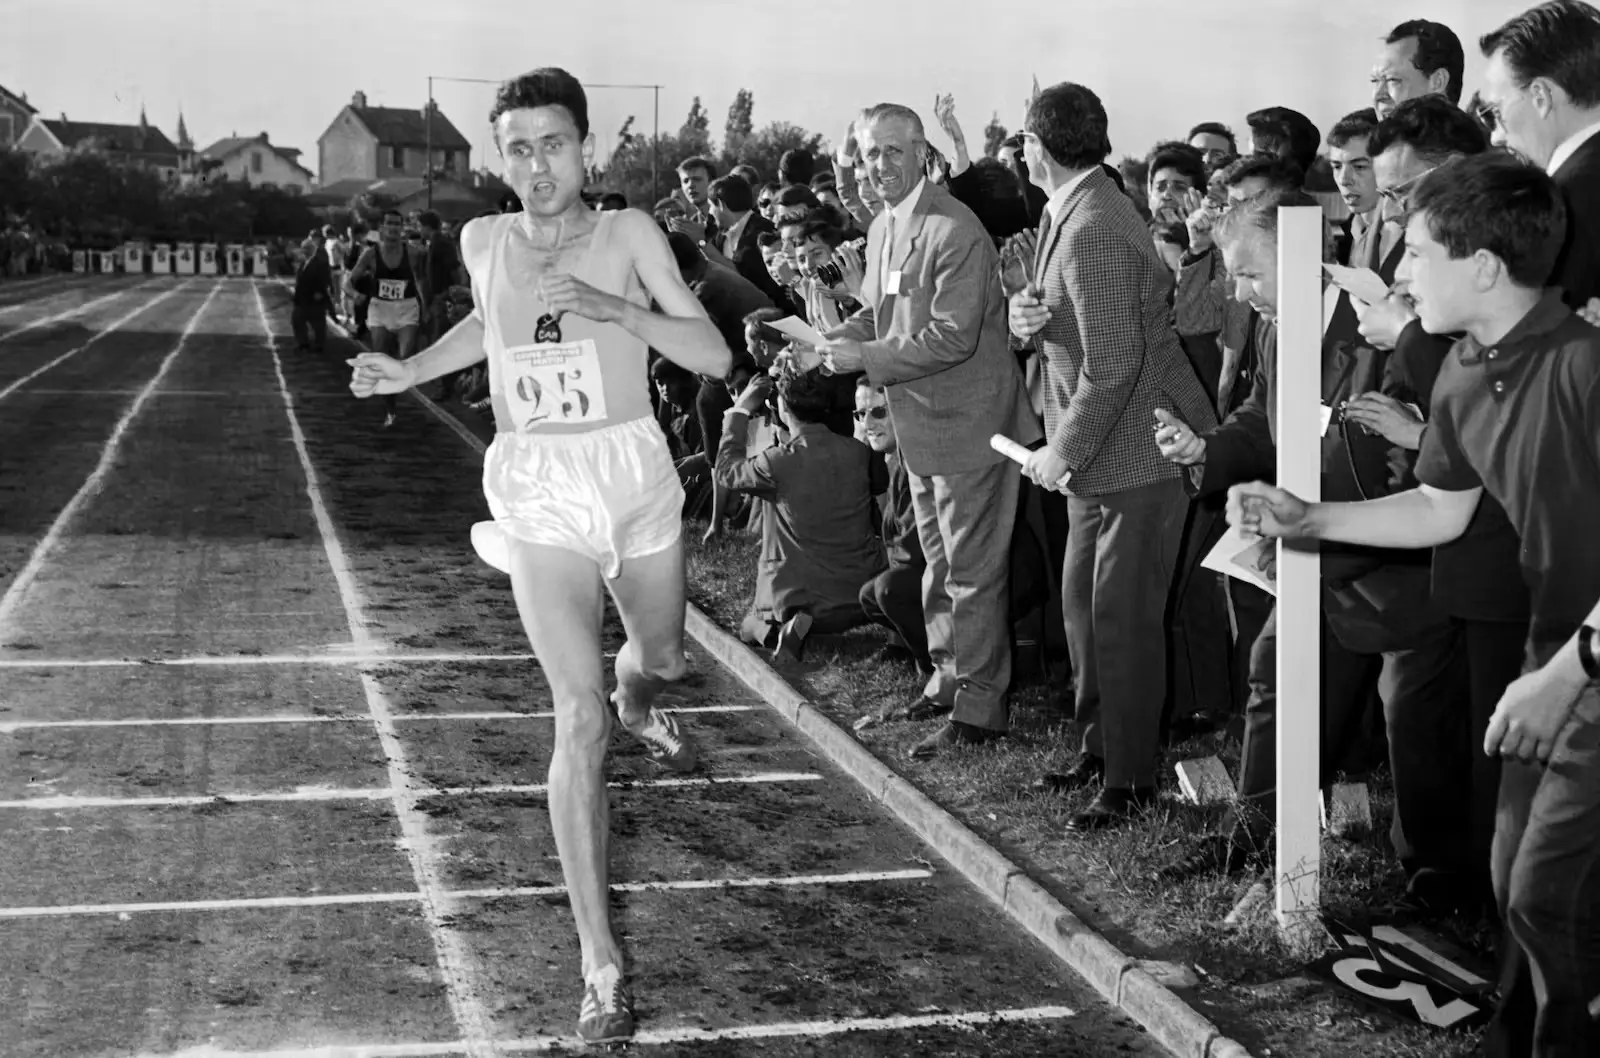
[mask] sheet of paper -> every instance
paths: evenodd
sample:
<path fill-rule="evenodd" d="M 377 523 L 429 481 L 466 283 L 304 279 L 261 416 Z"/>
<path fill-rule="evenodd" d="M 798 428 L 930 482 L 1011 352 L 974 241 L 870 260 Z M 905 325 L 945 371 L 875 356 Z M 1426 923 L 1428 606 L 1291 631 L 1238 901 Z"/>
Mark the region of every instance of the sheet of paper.
<path fill-rule="evenodd" d="M 1003 435 L 995 434 L 990 438 L 990 445 L 994 450 L 1020 464 L 1026 464 L 1031 454 L 1029 450 L 1020 444 Z"/>
<path fill-rule="evenodd" d="M 1203 567 L 1249 583 L 1276 596 L 1275 582 L 1268 579 L 1258 567 L 1261 558 L 1275 547 L 1277 541 L 1270 539 L 1246 539 L 1238 528 L 1230 526 L 1212 550 L 1202 561 Z"/>
<path fill-rule="evenodd" d="M 1333 416 L 1333 408 L 1326 404 L 1320 404 L 1321 435 L 1326 436 L 1330 424 Z"/>
<path fill-rule="evenodd" d="M 1376 272 L 1365 268 L 1352 268 L 1329 263 L 1323 265 L 1333 282 L 1356 299 L 1369 304 L 1376 304 L 1383 301 L 1390 293 L 1389 287 Z"/>
<path fill-rule="evenodd" d="M 772 322 L 770 326 L 793 339 L 814 347 L 819 347 L 827 341 L 822 334 L 798 317 L 790 316 Z"/>

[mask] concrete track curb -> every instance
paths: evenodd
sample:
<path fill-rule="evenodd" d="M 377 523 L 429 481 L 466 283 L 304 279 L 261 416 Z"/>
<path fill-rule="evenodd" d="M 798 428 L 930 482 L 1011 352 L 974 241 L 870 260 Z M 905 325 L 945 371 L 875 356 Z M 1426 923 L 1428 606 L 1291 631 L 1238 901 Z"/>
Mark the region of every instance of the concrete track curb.
<path fill-rule="evenodd" d="M 1250 1058 L 1248 1052 L 1093 930 L 980 836 L 883 763 L 849 733 L 820 712 L 749 647 L 717 625 L 692 603 L 688 608 L 686 631 L 710 654 L 817 745 L 829 761 L 846 772 L 1070 968 L 1143 1027 L 1170 1052 L 1183 1058 Z"/>

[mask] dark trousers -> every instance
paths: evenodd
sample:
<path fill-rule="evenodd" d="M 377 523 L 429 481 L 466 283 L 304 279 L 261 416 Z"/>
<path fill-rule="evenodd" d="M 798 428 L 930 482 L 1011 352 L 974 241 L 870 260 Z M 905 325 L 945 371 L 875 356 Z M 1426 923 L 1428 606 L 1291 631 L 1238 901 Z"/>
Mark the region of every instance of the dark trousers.
<path fill-rule="evenodd" d="M 1233 713 L 1244 714 L 1252 691 L 1250 677 L 1255 644 L 1275 609 L 1275 598 L 1265 591 L 1241 580 L 1219 574 L 1225 583 L 1226 599 L 1231 617 L 1231 625 L 1234 638 L 1229 663 Z"/>
<path fill-rule="evenodd" d="M 1507 685 L 1521 672 L 1528 623 L 1454 621 L 1410 654 L 1412 662 L 1402 676 L 1416 684 L 1418 693 L 1406 694 L 1406 688 L 1384 688 L 1385 710 L 1396 804 L 1390 839 L 1408 875 L 1423 868 L 1453 872 L 1470 881 L 1487 881 L 1500 773 L 1499 760 L 1483 754 L 1482 746 L 1489 720 Z"/>
<path fill-rule="evenodd" d="M 922 608 L 922 588 L 923 568 L 914 566 L 892 565 L 862 586 L 859 598 L 864 612 L 872 623 L 888 628 L 899 636 L 913 656 L 919 669 L 926 672 L 932 669 Z"/>
<path fill-rule="evenodd" d="M 1600 1023 L 1588 1016 L 1588 1004 L 1600 995 L 1600 690 L 1591 685 L 1580 697 L 1546 767 L 1507 760 L 1503 766 L 1493 858 L 1495 892 L 1513 941 L 1501 964 L 1501 1002 L 1485 1038 L 1484 1053 L 1499 1058 L 1587 1058 L 1600 1053 Z"/>
<path fill-rule="evenodd" d="M 291 316 L 291 325 L 297 347 L 303 349 L 309 347 L 318 352 L 324 349 L 326 341 L 326 306 L 320 303 L 308 305 L 296 303 L 293 308 Z"/>
<path fill-rule="evenodd" d="M 695 400 L 695 413 L 700 427 L 703 449 L 709 463 L 714 465 L 722 434 L 724 413 L 733 407 L 734 399 L 729 393 L 726 383 L 719 379 L 703 378 Z"/>
<path fill-rule="evenodd" d="M 1063 606 L 1069 650 L 1076 679 L 1075 714 L 1083 733 L 1082 752 L 1103 758 L 1108 789 L 1154 786 L 1162 710 L 1166 695 L 1168 642 L 1167 603 L 1178 559 L 1188 500 L 1181 483 L 1175 479 L 1102 496 L 1068 497 L 1069 528 L 1062 580 Z"/>
<path fill-rule="evenodd" d="M 1193 500 L 1188 507 L 1178 568 L 1173 588 L 1172 660 L 1167 698 L 1167 716 L 1175 718 L 1193 715 L 1224 717 L 1238 710 L 1234 703 L 1244 697 L 1234 693 L 1231 657 L 1235 646 L 1229 622 L 1227 588 L 1221 575 L 1200 565 L 1226 530 L 1225 493 Z"/>

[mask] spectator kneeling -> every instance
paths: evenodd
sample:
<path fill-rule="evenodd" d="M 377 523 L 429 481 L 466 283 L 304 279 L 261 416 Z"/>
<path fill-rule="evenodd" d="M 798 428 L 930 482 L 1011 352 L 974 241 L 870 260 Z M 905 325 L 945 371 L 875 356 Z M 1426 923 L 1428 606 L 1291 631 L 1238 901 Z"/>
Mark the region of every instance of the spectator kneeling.
<path fill-rule="evenodd" d="M 751 456 L 747 453 L 746 420 L 763 406 L 774 387 L 768 376 L 756 375 L 728 413 L 715 464 L 715 483 L 736 493 L 762 499 L 762 542 L 754 600 L 739 633 L 747 642 L 774 647 L 778 657 L 796 661 L 810 632 L 838 633 L 869 622 L 858 598 L 861 586 L 885 567 L 884 551 L 873 529 L 869 449 L 853 439 L 839 436 L 823 424 L 830 410 L 826 383 L 816 371 L 786 376 L 776 384 L 778 414 L 789 429 L 790 439 Z"/>

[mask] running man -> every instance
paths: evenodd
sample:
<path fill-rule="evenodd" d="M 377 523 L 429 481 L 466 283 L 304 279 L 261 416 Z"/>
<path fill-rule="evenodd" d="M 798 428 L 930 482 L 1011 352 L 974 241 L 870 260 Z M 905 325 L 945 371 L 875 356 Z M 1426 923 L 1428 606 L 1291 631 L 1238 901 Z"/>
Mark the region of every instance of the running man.
<path fill-rule="evenodd" d="M 651 347 L 691 372 L 721 378 L 730 369 L 730 350 L 682 280 L 665 238 L 648 215 L 636 210 L 590 211 L 579 197 L 594 151 L 584 89 L 564 70 L 544 67 L 501 85 L 490 117 L 508 181 L 522 202 L 522 211 L 474 220 L 463 230 L 462 251 L 474 292 L 475 311 L 433 346 L 408 362 L 369 352 L 353 358 L 355 395 L 392 394 L 487 359 L 498 434 L 485 456 L 484 491 L 495 520 L 473 526 L 473 543 L 487 563 L 509 573 L 519 612 L 554 699 L 555 739 L 548 785 L 553 828 L 581 944 L 584 990 L 577 1031 L 589 1043 L 623 1040 L 633 1033 L 632 1003 L 608 912 L 608 803 L 603 771 L 612 715 L 606 704 L 601 639 L 604 588 L 614 599 L 628 638 L 616 657 L 613 706 L 622 726 L 645 743 L 653 760 L 676 771 L 692 770 L 697 754 L 673 717 L 650 706 L 662 686 L 684 676 L 685 579 L 681 516 L 683 493 L 664 437 L 652 414 L 646 356 Z"/>
<path fill-rule="evenodd" d="M 382 217 L 377 245 L 365 251 L 346 277 L 346 289 L 354 298 L 357 284 L 370 275 L 373 295 L 368 308 L 367 320 L 372 350 L 402 360 L 408 360 L 416 351 L 418 330 L 423 318 L 422 292 L 416 274 L 413 253 L 404 239 L 404 219 L 401 213 L 391 210 Z M 385 427 L 393 426 L 396 418 L 397 402 L 392 393 L 385 396 Z"/>

